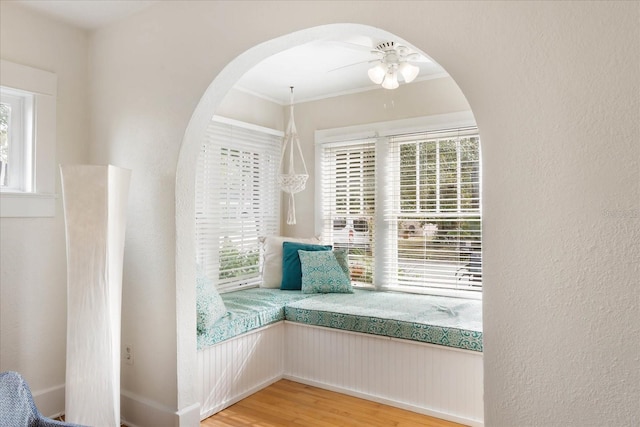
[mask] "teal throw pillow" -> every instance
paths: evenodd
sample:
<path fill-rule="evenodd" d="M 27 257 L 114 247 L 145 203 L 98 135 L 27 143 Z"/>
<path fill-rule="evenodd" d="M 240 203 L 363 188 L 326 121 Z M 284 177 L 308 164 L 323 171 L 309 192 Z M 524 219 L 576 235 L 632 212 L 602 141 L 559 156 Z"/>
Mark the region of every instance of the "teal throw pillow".
<path fill-rule="evenodd" d="M 196 300 L 197 322 L 197 330 L 198 334 L 203 334 L 215 323 L 226 314 L 227 310 L 221 297 L 212 281 L 198 268 L 196 274 Z"/>
<path fill-rule="evenodd" d="M 302 276 L 300 260 L 298 252 L 299 250 L 308 251 L 331 251 L 332 246 L 317 245 L 304 243 L 288 242 L 283 242 L 283 262 L 282 260 L 283 269 L 282 280 L 280 290 L 301 290 L 301 278 Z"/>
<path fill-rule="evenodd" d="M 308 294 L 313 293 L 353 293 L 353 291 L 348 273 L 344 269 L 338 261 L 338 255 L 332 251 L 310 252 L 299 250 L 299 255 L 301 264 L 302 278 L 302 283 L 301 287 L 302 293 Z"/>

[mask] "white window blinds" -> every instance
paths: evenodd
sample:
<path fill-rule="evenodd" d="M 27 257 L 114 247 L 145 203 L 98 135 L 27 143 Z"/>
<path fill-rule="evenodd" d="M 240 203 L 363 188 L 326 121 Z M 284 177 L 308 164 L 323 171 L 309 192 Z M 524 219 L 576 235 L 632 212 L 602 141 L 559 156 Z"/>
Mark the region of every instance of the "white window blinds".
<path fill-rule="evenodd" d="M 280 192 L 276 182 L 282 135 L 278 132 L 249 125 L 244 126 L 238 122 L 228 123 L 212 121 L 207 130 L 198 160 L 196 178 L 196 222 L 197 262 L 214 282 L 221 292 L 259 285 L 259 236 L 278 234 L 280 218 Z"/>
<path fill-rule="evenodd" d="M 31 177 L 33 164 L 32 157 L 33 146 L 31 129 L 33 121 L 33 94 L 26 92 L 0 87 L 0 189 L 19 192 L 25 192 L 32 191 Z"/>
<path fill-rule="evenodd" d="M 482 247 L 480 189 L 480 144 L 476 128 L 395 136 L 389 137 L 389 185 L 391 196 L 386 206 L 385 218 L 388 223 L 388 244 L 384 267 L 388 282 L 386 287 L 409 290 L 423 287 L 480 290 L 482 275 L 481 251 Z"/>
<path fill-rule="evenodd" d="M 335 142 L 339 137 L 320 145 L 322 232 L 324 242 L 348 249 L 352 278 L 356 284 L 400 291 L 449 294 L 453 291 L 480 291 L 482 282 L 481 183 L 480 142 L 475 126 L 450 130 L 396 134 L 389 132 L 384 136 L 356 141 Z"/>
<path fill-rule="evenodd" d="M 375 141 L 365 140 L 345 143 L 325 144 L 322 149 L 322 173 L 323 241 L 332 244 L 335 249 L 347 249 L 353 282 L 370 286 L 373 282 L 373 266 L 374 218 L 376 201 L 375 184 Z"/>

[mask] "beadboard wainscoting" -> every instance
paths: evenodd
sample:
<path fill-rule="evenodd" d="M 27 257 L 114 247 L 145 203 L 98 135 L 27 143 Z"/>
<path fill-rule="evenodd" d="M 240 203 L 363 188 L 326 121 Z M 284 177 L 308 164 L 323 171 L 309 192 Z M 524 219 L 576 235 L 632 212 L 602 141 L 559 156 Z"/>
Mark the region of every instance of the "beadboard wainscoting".
<path fill-rule="evenodd" d="M 198 377 L 201 382 L 198 388 L 201 420 L 223 409 L 282 378 L 284 370 L 284 325 L 282 321 L 246 333 L 198 351 Z"/>
<path fill-rule="evenodd" d="M 295 381 L 371 400 L 452 421 L 475 426 L 483 426 L 483 353 L 405 340 L 307 325 L 285 321 L 285 378 Z"/>
<path fill-rule="evenodd" d="M 473 426 L 483 426 L 483 353 L 405 340 L 282 321 L 222 342 L 198 352 L 200 416 L 204 419 L 280 379 L 284 378 L 436 417 Z"/>

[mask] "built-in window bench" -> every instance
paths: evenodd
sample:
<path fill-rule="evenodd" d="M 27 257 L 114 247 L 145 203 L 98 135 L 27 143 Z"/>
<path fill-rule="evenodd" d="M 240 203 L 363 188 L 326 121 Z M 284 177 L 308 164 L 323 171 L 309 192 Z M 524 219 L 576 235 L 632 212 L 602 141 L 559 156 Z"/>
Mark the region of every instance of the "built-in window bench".
<path fill-rule="evenodd" d="M 228 313 L 209 330 L 198 336 L 198 359 L 200 386 L 201 420 L 282 378 L 288 379 L 471 425 L 483 425 L 483 386 L 481 301 L 434 296 L 357 290 L 352 294 L 303 294 L 299 291 L 289 291 L 256 288 L 222 294 Z"/>

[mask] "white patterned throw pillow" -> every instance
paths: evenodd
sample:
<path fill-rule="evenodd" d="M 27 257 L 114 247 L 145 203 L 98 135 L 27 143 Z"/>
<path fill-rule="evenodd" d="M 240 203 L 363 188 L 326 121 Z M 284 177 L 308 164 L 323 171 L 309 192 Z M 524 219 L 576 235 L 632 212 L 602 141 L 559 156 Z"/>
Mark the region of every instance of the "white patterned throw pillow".
<path fill-rule="evenodd" d="M 268 288 L 274 288 L 279 289 L 281 285 L 283 269 L 282 263 L 283 259 L 283 242 L 287 242 L 308 243 L 315 244 L 319 243 L 319 239 L 315 237 L 307 238 L 296 238 L 280 236 L 269 236 L 259 238 L 262 245 L 262 268 L 261 273 L 262 279 L 259 287 Z"/>
<path fill-rule="evenodd" d="M 310 251 L 298 250 L 302 273 L 302 293 L 353 293 L 347 266 L 346 261 L 346 253 L 337 253 L 338 251 Z M 343 265 L 338 261 L 337 257 L 340 257 Z"/>
<path fill-rule="evenodd" d="M 202 334 L 212 326 L 216 322 L 225 315 L 227 311 L 223 301 L 214 284 L 204 273 L 199 266 L 196 273 L 196 299 L 197 321 L 197 330 L 198 334 Z"/>

